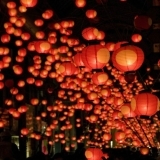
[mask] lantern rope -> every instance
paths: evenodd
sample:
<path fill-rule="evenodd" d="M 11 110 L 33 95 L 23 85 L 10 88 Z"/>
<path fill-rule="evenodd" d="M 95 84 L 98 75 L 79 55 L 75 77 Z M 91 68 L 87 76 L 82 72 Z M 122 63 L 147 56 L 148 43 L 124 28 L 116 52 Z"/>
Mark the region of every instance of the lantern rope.
<path fill-rule="evenodd" d="M 128 125 L 129 129 L 131 129 L 133 133 L 134 133 L 144 146 L 146 146 L 144 142 L 140 136 L 139 136 L 137 131 L 132 129 L 127 123 L 123 117 L 123 120 L 127 127 Z"/>
<path fill-rule="evenodd" d="M 124 122 L 132 131 L 134 133 L 144 146 L 146 146 L 142 139 L 138 134 L 137 131 L 132 129 L 126 122 L 124 118 L 122 119 Z M 116 110 L 111 106 L 109 107 L 113 109 L 114 112 Z"/>
<path fill-rule="evenodd" d="M 138 119 L 137 116 L 135 119 L 138 123 L 140 125 L 141 129 L 145 136 L 148 142 L 150 147 L 152 147 L 152 146 L 149 139 L 148 138 L 142 126 L 141 125 L 141 124 Z"/>

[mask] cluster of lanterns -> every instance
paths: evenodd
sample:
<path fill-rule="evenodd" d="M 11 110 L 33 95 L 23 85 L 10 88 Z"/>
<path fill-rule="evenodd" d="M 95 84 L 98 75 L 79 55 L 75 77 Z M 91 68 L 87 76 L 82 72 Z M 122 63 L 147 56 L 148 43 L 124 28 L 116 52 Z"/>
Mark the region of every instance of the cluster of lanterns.
<path fill-rule="evenodd" d="M 52 23 L 46 21 L 54 16 L 54 11 L 50 10 L 45 10 L 33 23 L 34 26 L 41 29 L 45 23 L 48 23 L 49 34 L 42 31 L 37 31 L 34 40 L 30 40 L 31 36 L 29 32 L 24 31 L 24 26 L 28 23 L 23 13 L 29 11 L 29 7 L 34 7 L 39 2 L 36 0 L 20 0 L 21 6 L 17 6 L 15 2 L 11 1 L 6 4 L 8 10 L 9 20 L 3 25 L 6 33 L 1 36 L 0 56 L 2 57 L 0 64 L 0 90 L 6 90 L 9 96 L 5 99 L 4 103 L 9 114 L 17 119 L 24 113 L 28 112 L 28 107 L 25 101 L 26 94 L 25 89 L 29 86 L 37 89 L 33 90 L 35 94 L 31 94 L 28 104 L 35 108 L 41 106 L 45 109 L 36 117 L 37 124 L 48 116 L 50 120 L 44 133 L 49 139 L 50 146 L 59 141 L 64 145 L 69 138 L 65 133 L 66 131 L 81 127 L 81 121 L 86 121 L 89 126 L 85 136 L 83 135 L 78 138 L 74 136 L 70 137 L 72 142 L 71 147 L 76 147 L 75 142 L 81 142 L 86 141 L 86 146 L 93 145 L 97 147 L 109 147 L 109 143 L 113 137 L 112 131 L 115 130 L 114 139 L 117 143 L 116 147 L 123 147 L 128 145 L 138 147 L 145 147 L 149 145 L 156 146 L 153 139 L 159 126 L 159 120 L 155 115 L 159 108 L 159 99 L 154 95 L 150 93 L 139 93 L 144 89 L 142 83 L 138 82 L 136 75 L 128 84 L 125 78 L 126 72 L 135 72 L 142 66 L 144 59 L 144 54 L 142 49 L 135 45 L 130 45 L 127 41 L 114 43 L 102 41 L 105 37 L 105 33 L 93 27 L 85 28 L 82 32 L 82 37 L 86 40 L 100 40 L 95 44 L 89 45 L 81 43 L 79 39 L 71 38 L 74 21 L 70 20 Z M 151 20 L 145 16 L 135 16 L 134 23 L 135 28 L 140 30 L 149 28 L 151 24 Z M 104 155 L 101 150 L 95 148 L 91 148 L 86 151 L 85 155 L 88 160 L 99 160 Z M 42 136 L 29 129 L 25 126 L 19 132 L 24 136 L 28 136 L 37 140 L 41 139 Z M 14 45 L 17 47 L 17 53 L 13 56 L 10 49 L 4 46 L 12 41 L 12 37 L 17 38 Z M 17 85 L 12 78 L 7 82 L 6 75 L 2 71 L 7 68 L 12 71 L 17 80 Z M 76 115 L 75 113 L 80 111 L 84 113 L 84 119 L 77 118 L 75 126 L 71 123 L 70 119 Z M 94 10 L 87 10 L 86 13 L 87 18 L 91 19 L 96 17 L 98 13 Z M 139 122 L 140 118 L 138 116 L 154 116 L 154 124 L 149 121 L 144 120 Z M 75 4 L 79 9 L 86 5 L 87 1 L 83 0 L 75 0 Z M 134 34 L 131 38 L 134 43 L 140 42 L 143 37 L 139 34 Z M 55 81 L 59 91 L 53 88 L 45 88 L 50 79 L 51 82 Z M 40 90 L 49 97 L 42 99 L 37 96 Z M 53 94 L 57 94 L 57 98 L 54 103 L 49 102 Z M 5 120 L 0 120 L 0 128 L 5 127 Z M 53 131 L 59 129 L 59 134 L 53 135 Z M 118 82 L 121 88 L 113 86 Z M 92 133 L 93 135 L 93 140 L 89 140 Z M 29 64 L 25 67 L 22 62 Z M 135 136 L 136 132 L 141 136 Z M 148 137 L 143 136 L 146 133 Z M 142 148 L 143 152 L 147 151 Z M 22 16 L 18 16 L 20 12 Z M 67 151 L 70 149 L 67 147 Z"/>

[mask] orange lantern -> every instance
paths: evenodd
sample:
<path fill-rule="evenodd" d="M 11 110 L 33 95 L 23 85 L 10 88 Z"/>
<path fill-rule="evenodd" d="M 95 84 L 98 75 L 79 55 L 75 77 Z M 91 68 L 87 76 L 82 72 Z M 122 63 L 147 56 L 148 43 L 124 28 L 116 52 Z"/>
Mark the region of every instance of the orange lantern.
<path fill-rule="evenodd" d="M 133 97 L 131 101 L 131 107 L 134 112 L 138 115 L 142 115 L 151 116 L 155 114 L 159 109 L 159 101 L 158 97 L 150 93 L 143 93 L 139 94 Z"/>
<path fill-rule="evenodd" d="M 135 117 L 136 115 L 134 111 L 133 113 L 133 110 L 131 108 L 131 104 L 129 103 L 125 103 L 127 104 L 123 104 L 121 107 L 121 113 L 127 118 Z"/>
<path fill-rule="evenodd" d="M 46 19 L 50 19 L 54 14 L 53 10 L 49 10 L 49 9 L 45 11 L 42 15 L 43 18 Z"/>
<path fill-rule="evenodd" d="M 99 40 L 103 40 L 105 37 L 105 32 L 101 31 L 99 31 L 97 36 L 96 39 Z"/>
<path fill-rule="evenodd" d="M 99 33 L 98 29 L 94 27 L 87 27 L 89 28 L 85 28 L 82 32 L 82 37 L 87 40 L 95 40 L 97 37 Z"/>
<path fill-rule="evenodd" d="M 103 151 L 102 153 L 101 149 L 97 148 L 88 148 L 85 152 L 85 156 L 87 159 L 88 160 L 100 160 L 103 156 Z"/>
<path fill-rule="evenodd" d="M 72 75 L 76 72 L 76 68 L 74 64 L 70 62 L 65 62 L 61 64 L 60 65 L 57 71 L 61 74 L 66 75 Z"/>
<path fill-rule="evenodd" d="M 96 17 L 97 15 L 97 11 L 92 9 L 88 10 L 86 12 L 86 17 L 92 19 Z"/>
<path fill-rule="evenodd" d="M 139 34 L 133 34 L 131 37 L 132 41 L 136 43 L 141 41 L 142 40 L 142 36 Z"/>
<path fill-rule="evenodd" d="M 117 131 L 115 134 L 115 139 L 118 141 L 123 140 L 125 137 L 125 133 L 121 131 Z"/>
<path fill-rule="evenodd" d="M 82 50 L 82 54 L 81 57 L 84 64 L 87 68 L 98 69 L 102 69 L 108 62 L 110 58 L 110 54 L 106 47 L 100 46 L 102 45 L 91 45 L 86 47 Z"/>
<path fill-rule="evenodd" d="M 81 53 L 77 53 L 73 58 L 74 63 L 78 66 L 84 66 L 84 64 L 81 57 Z"/>
<path fill-rule="evenodd" d="M 122 47 L 113 52 L 112 56 L 112 60 L 114 67 L 115 67 L 119 70 L 123 72 L 132 71 L 134 71 L 138 69 L 142 64 L 144 60 L 144 54 L 142 50 L 138 47 L 132 45 L 129 45 Z"/>
<path fill-rule="evenodd" d="M 99 85 L 103 85 L 107 82 L 108 78 L 108 75 L 107 74 L 103 72 L 98 72 L 100 73 L 96 73 L 92 75 L 92 80 L 94 84 Z"/>
<path fill-rule="evenodd" d="M 104 133 L 103 136 L 103 140 L 107 141 L 111 140 L 112 137 L 110 133 Z"/>
<path fill-rule="evenodd" d="M 29 129 L 27 128 L 22 128 L 24 129 L 20 129 L 22 130 L 20 131 L 22 135 L 26 135 L 24 136 L 28 135 L 29 131 Z"/>
<path fill-rule="evenodd" d="M 75 0 L 75 5 L 79 8 L 83 8 L 86 4 L 86 0 Z"/>
<path fill-rule="evenodd" d="M 33 7 L 37 4 L 37 0 L 20 0 L 21 5 L 27 7 Z"/>
<path fill-rule="evenodd" d="M 47 41 L 36 41 L 34 42 L 35 50 L 39 53 L 48 53 L 51 48 L 51 44 Z"/>
<path fill-rule="evenodd" d="M 152 23 L 152 19 L 150 17 L 142 15 L 139 15 L 135 17 L 134 20 L 134 25 L 136 29 L 141 30 L 149 29 L 151 27 Z"/>
<path fill-rule="evenodd" d="M 140 153 L 143 155 L 147 155 L 149 152 L 149 148 L 147 147 L 141 147 L 140 149 Z"/>
<path fill-rule="evenodd" d="M 38 27 L 43 26 L 44 22 L 42 19 L 36 19 L 34 22 L 34 24 Z"/>

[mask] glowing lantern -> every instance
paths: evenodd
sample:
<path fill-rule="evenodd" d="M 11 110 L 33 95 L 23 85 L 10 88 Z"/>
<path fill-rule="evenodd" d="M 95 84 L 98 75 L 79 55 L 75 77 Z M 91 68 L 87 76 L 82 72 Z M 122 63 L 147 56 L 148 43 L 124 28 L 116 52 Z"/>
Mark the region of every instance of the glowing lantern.
<path fill-rule="evenodd" d="M 46 19 L 50 19 L 54 14 L 53 10 L 46 10 L 42 15 L 43 18 Z"/>
<path fill-rule="evenodd" d="M 4 127 L 4 123 L 1 119 L 0 121 L 0 128 L 3 128 Z"/>
<path fill-rule="evenodd" d="M 13 1 L 9 1 L 11 2 L 7 2 L 7 8 L 11 9 L 16 8 L 16 3 Z"/>
<path fill-rule="evenodd" d="M 95 40 L 97 37 L 99 33 L 98 29 L 94 27 L 87 27 L 89 28 L 85 28 L 82 32 L 82 37 L 87 40 Z"/>
<path fill-rule="evenodd" d="M 28 135 L 29 131 L 29 129 L 27 128 L 22 128 L 24 129 L 20 129 L 22 130 L 20 131 L 22 135 L 26 135 L 24 136 Z"/>
<path fill-rule="evenodd" d="M 96 17 L 97 15 L 97 11 L 92 9 L 88 10 L 86 12 L 86 17 L 91 19 Z"/>
<path fill-rule="evenodd" d="M 122 45 L 129 43 L 126 41 L 119 41 L 121 42 L 117 42 L 114 46 L 114 51 L 115 51 L 120 48 L 122 47 Z"/>
<path fill-rule="evenodd" d="M 121 131 L 117 131 L 115 134 L 115 139 L 118 141 L 123 140 L 125 137 L 125 133 Z"/>
<path fill-rule="evenodd" d="M 83 8 L 86 4 L 86 0 L 75 0 L 75 5 L 79 8 Z"/>
<path fill-rule="evenodd" d="M 17 65 L 14 65 L 13 68 L 14 73 L 18 75 L 22 74 L 23 70 L 21 66 Z"/>
<path fill-rule="evenodd" d="M 108 75 L 107 74 L 103 72 L 98 72 L 100 73 L 96 73 L 92 75 L 92 80 L 94 84 L 98 85 L 102 85 L 106 83 L 108 79 Z"/>
<path fill-rule="evenodd" d="M 44 22 L 42 19 L 36 19 L 34 22 L 34 24 L 38 27 L 43 26 Z"/>
<path fill-rule="evenodd" d="M 81 57 L 84 64 L 87 68 L 98 69 L 102 69 L 108 62 L 110 58 L 110 55 L 109 51 L 106 49 L 107 48 L 100 45 L 91 45 L 86 47 L 82 50 L 82 54 Z"/>
<path fill-rule="evenodd" d="M 72 75 L 76 72 L 76 68 L 74 64 L 70 62 L 65 62 L 61 64 L 60 65 L 58 69 L 58 71 L 60 74 L 67 75 Z"/>
<path fill-rule="evenodd" d="M 139 94 L 133 97 L 131 101 L 131 107 L 134 112 L 138 115 L 142 115 L 151 116 L 155 114 L 159 109 L 159 99 L 157 98 L 158 97 L 150 93 L 142 93 L 140 94 Z"/>
<path fill-rule="evenodd" d="M 114 67 L 115 67 L 119 70 L 123 72 L 132 71 L 134 71 L 138 69 L 142 64 L 144 60 L 144 54 L 142 50 L 138 47 L 131 45 L 127 45 L 129 46 L 125 46 L 120 48 L 113 52 L 112 56 L 112 60 Z"/>
<path fill-rule="evenodd" d="M 131 38 L 133 42 L 135 42 L 136 43 L 141 41 L 142 40 L 142 36 L 139 34 L 133 34 Z"/>
<path fill-rule="evenodd" d="M 84 66 L 84 64 L 81 57 L 81 53 L 76 53 L 76 54 L 73 58 L 74 63 L 78 66 L 81 67 L 79 66 Z"/>
<path fill-rule="evenodd" d="M 51 48 L 51 44 L 47 41 L 36 41 L 35 43 L 34 41 L 35 50 L 39 53 L 48 53 Z"/>
<path fill-rule="evenodd" d="M 8 43 L 10 40 L 10 35 L 6 34 L 3 34 L 1 37 L 1 42 L 4 43 Z"/>
<path fill-rule="evenodd" d="M 96 39 L 99 40 L 103 40 L 105 37 L 105 32 L 101 31 L 99 31 L 97 36 Z"/>
<path fill-rule="evenodd" d="M 103 151 L 102 153 L 101 149 L 97 148 L 88 148 L 85 152 L 85 156 L 87 159 L 88 160 L 98 160 L 102 159 L 103 155 Z"/>
<path fill-rule="evenodd" d="M 149 152 L 149 148 L 147 147 L 141 147 L 140 149 L 140 153 L 143 155 L 147 155 Z"/>
<path fill-rule="evenodd" d="M 25 41 L 29 40 L 31 36 L 30 35 L 30 34 L 26 32 L 21 34 L 21 38 Z"/>
<path fill-rule="evenodd" d="M 21 5 L 27 7 L 33 7 L 37 4 L 37 0 L 20 0 Z"/>
<path fill-rule="evenodd" d="M 127 103 L 121 106 L 121 113 L 125 116 L 123 117 L 129 118 L 137 116 L 136 115 L 134 111 L 133 113 L 133 110 L 131 108 L 131 104 L 129 103 Z"/>
<path fill-rule="evenodd" d="M 112 137 L 110 133 L 104 133 L 103 136 L 103 140 L 107 141 L 111 140 Z"/>
<path fill-rule="evenodd" d="M 140 30 L 149 29 L 151 27 L 152 23 L 152 19 L 150 17 L 142 15 L 139 15 L 135 17 L 134 20 L 134 25 L 136 29 Z"/>

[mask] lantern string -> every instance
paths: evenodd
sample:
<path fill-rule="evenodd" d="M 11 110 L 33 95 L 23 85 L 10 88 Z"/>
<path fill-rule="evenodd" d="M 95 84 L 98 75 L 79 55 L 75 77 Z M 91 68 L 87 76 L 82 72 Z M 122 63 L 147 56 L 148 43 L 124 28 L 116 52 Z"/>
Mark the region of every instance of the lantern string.
<path fill-rule="evenodd" d="M 145 85 L 144 81 L 140 73 L 139 72 L 138 70 L 137 72 L 139 77 L 142 84 L 145 90 L 146 88 L 146 90 L 149 89 L 147 85 Z"/>
<path fill-rule="evenodd" d="M 126 125 L 127 126 L 128 126 L 137 137 L 141 142 L 144 146 L 146 146 L 142 139 L 138 134 L 137 131 L 132 129 L 126 122 L 124 118 L 122 119 Z M 114 112 L 116 110 L 111 106 L 109 107 L 113 109 Z"/>
<path fill-rule="evenodd" d="M 144 146 L 146 146 L 144 142 L 140 136 L 139 136 L 137 131 L 136 130 L 131 128 L 127 123 L 125 119 L 123 117 L 123 120 L 127 127 L 128 125 L 129 129 L 131 129 L 133 133 L 134 133 Z"/>
<path fill-rule="evenodd" d="M 148 142 L 150 147 L 152 147 L 152 146 L 149 139 L 148 138 L 140 122 L 137 117 L 135 119 L 140 126 L 142 131 L 144 134 Z"/>

